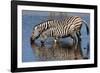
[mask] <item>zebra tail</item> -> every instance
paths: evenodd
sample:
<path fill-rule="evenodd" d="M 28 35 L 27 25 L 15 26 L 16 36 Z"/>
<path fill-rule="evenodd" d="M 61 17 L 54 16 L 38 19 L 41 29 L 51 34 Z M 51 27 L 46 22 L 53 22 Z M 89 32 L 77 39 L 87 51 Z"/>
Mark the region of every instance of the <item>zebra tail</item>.
<path fill-rule="evenodd" d="M 85 24 L 87 31 L 87 35 L 89 35 L 89 28 L 87 22 L 83 20 L 82 22 Z"/>

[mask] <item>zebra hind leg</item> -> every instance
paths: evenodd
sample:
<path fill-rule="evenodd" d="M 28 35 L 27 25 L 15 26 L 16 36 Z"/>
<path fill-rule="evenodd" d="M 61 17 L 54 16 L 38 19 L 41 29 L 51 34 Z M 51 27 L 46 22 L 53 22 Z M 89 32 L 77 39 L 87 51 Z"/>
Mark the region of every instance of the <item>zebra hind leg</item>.
<path fill-rule="evenodd" d="M 76 35 L 71 35 L 72 40 L 73 38 L 73 44 L 75 50 L 76 48 L 77 40 Z"/>
<path fill-rule="evenodd" d="M 78 46 L 80 49 L 81 58 L 83 55 L 83 53 L 81 47 L 81 40 L 82 40 L 80 36 L 81 36 L 81 33 L 79 32 L 77 33 L 76 34 L 78 38 L 78 42 L 79 46 Z"/>
<path fill-rule="evenodd" d="M 81 40 L 81 32 L 79 31 L 80 32 L 76 32 L 76 34 L 78 38 L 78 42 L 82 41 Z"/>
<path fill-rule="evenodd" d="M 75 59 L 77 59 L 77 55 L 78 43 L 78 38 L 76 34 L 75 32 L 75 34 L 71 36 L 73 40 L 73 44 L 74 48 Z"/>

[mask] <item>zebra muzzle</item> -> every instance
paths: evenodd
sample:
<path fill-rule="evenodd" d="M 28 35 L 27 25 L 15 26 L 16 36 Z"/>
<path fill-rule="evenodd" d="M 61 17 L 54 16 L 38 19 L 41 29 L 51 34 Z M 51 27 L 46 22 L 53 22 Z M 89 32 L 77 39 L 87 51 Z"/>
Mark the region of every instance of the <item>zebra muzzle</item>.
<path fill-rule="evenodd" d="M 32 45 L 33 44 L 35 40 L 31 37 L 30 40 L 30 44 Z"/>

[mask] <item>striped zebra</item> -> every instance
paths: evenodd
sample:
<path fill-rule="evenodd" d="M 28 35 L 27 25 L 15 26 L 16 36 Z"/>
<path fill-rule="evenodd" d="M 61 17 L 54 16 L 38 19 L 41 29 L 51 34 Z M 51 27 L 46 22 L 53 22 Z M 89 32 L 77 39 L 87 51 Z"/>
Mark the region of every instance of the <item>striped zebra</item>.
<path fill-rule="evenodd" d="M 83 21 L 81 17 L 77 16 L 71 16 L 67 17 L 63 20 L 62 21 L 58 20 L 49 20 L 45 22 L 43 22 L 38 25 L 36 25 L 33 31 L 31 40 L 33 40 L 37 38 L 42 34 L 43 36 L 43 34 L 48 32 L 51 36 L 50 31 L 54 33 L 51 34 L 56 35 L 58 35 L 55 37 L 59 37 L 62 36 L 60 37 L 67 36 L 71 36 L 72 38 L 73 33 L 78 37 L 78 41 L 80 37 L 79 36 L 81 35 L 80 30 L 83 23 L 84 22 L 86 26 L 87 31 L 87 35 L 89 33 L 89 29 L 87 24 L 84 20 Z"/>

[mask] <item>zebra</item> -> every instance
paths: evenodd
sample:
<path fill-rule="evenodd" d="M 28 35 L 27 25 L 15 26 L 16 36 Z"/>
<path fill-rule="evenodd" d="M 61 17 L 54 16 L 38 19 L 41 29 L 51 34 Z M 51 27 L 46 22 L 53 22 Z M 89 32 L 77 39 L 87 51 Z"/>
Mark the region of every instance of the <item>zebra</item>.
<path fill-rule="evenodd" d="M 53 28 L 56 32 L 55 28 L 56 29 L 58 29 L 56 30 L 60 29 L 60 31 L 64 31 L 63 32 L 66 36 L 70 35 L 71 37 L 72 33 L 76 33 L 75 34 L 78 38 L 79 41 L 80 37 L 78 36 L 81 36 L 80 30 L 83 22 L 85 23 L 87 31 L 87 34 L 89 34 L 89 29 L 87 24 L 84 20 L 83 21 L 81 17 L 77 16 L 71 16 L 67 17 L 63 20 L 62 21 L 58 20 L 48 20 L 39 24 L 38 26 L 37 24 L 33 30 L 32 37 L 31 36 L 31 41 L 37 38 L 39 38 L 39 37 L 43 32 L 47 31 L 51 31 L 51 28 L 53 32 Z M 63 30 L 61 30 L 62 28 Z M 60 32 L 59 33 L 60 35 Z"/>

